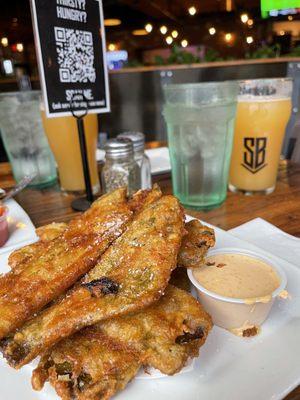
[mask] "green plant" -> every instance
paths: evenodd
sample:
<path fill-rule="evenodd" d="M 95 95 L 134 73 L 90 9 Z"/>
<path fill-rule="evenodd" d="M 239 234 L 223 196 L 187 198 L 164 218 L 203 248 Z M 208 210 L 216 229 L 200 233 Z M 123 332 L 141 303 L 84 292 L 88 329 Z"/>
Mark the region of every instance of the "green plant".
<path fill-rule="evenodd" d="M 125 64 L 124 62 L 124 67 L 126 68 L 130 68 L 139 67 L 143 66 L 143 64 L 137 60 L 135 59 L 131 60 L 128 60 Z"/>
<path fill-rule="evenodd" d="M 246 59 L 253 59 L 272 58 L 276 58 L 280 56 L 280 52 L 281 48 L 279 44 L 276 44 L 271 46 L 265 45 L 263 45 L 251 53 L 247 53 L 246 55 Z"/>
<path fill-rule="evenodd" d="M 300 57 L 300 45 L 296 47 L 288 54 L 287 55 L 287 56 L 296 57 Z"/>
<path fill-rule="evenodd" d="M 174 45 L 171 50 L 171 54 L 170 55 L 166 61 L 167 64 L 187 64 L 198 63 L 200 62 L 200 58 L 192 53 L 186 51 L 181 49 L 178 45 Z"/>
<path fill-rule="evenodd" d="M 156 65 L 165 65 L 166 63 L 166 62 L 162 56 L 155 56 L 154 63 Z"/>
<path fill-rule="evenodd" d="M 224 59 L 220 56 L 219 52 L 212 48 L 208 48 L 205 52 L 204 56 L 202 60 L 202 61 L 207 62 L 221 61 Z"/>

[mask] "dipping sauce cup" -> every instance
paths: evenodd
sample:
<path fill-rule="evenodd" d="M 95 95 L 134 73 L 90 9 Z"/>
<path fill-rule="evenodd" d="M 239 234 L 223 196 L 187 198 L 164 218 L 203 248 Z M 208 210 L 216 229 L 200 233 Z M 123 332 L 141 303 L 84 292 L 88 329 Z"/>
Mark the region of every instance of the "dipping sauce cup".
<path fill-rule="evenodd" d="M 215 255 L 236 254 L 246 256 L 256 260 L 262 261 L 269 265 L 278 275 L 280 282 L 278 287 L 270 295 L 269 299 L 258 298 L 248 299 L 228 297 L 220 295 L 207 289 L 199 283 L 194 274 L 194 270 L 188 270 L 188 274 L 189 278 L 197 290 L 198 296 L 205 309 L 212 317 L 214 324 L 218 326 L 226 329 L 238 335 L 243 336 L 243 331 L 255 327 L 259 329 L 260 325 L 265 321 L 268 316 L 274 302 L 275 298 L 283 292 L 287 283 L 286 275 L 282 269 L 267 257 L 250 251 L 236 248 L 222 248 L 224 249 L 213 250 L 209 252 L 208 257 Z"/>

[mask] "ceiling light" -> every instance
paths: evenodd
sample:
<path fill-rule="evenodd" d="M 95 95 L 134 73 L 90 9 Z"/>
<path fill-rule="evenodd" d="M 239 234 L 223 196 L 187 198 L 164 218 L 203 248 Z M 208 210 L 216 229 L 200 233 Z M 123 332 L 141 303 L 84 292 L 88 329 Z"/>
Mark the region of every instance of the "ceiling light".
<path fill-rule="evenodd" d="M 3 47 L 7 47 L 8 45 L 8 38 L 7 37 L 3 37 L 2 39 L 1 37 L 1 43 Z"/>
<path fill-rule="evenodd" d="M 226 0 L 226 10 L 227 12 L 231 12 L 233 8 L 232 1 L 233 0 Z"/>
<path fill-rule="evenodd" d="M 248 14 L 244 13 L 245 14 L 241 14 L 240 18 L 243 23 L 247 23 L 248 19 L 249 19 Z"/>
<path fill-rule="evenodd" d="M 293 20 L 293 16 L 291 15 L 289 15 L 288 18 L 289 21 L 292 21 Z"/>
<path fill-rule="evenodd" d="M 252 36 L 247 36 L 246 38 L 246 42 L 249 44 L 251 44 L 255 41 L 254 40 Z"/>
<path fill-rule="evenodd" d="M 167 36 L 166 39 L 167 44 L 170 44 L 168 45 L 172 44 L 173 40 L 174 39 L 170 36 Z"/>
<path fill-rule="evenodd" d="M 132 34 L 135 36 L 143 36 L 148 35 L 148 32 L 144 29 L 139 29 L 132 31 Z"/>
<path fill-rule="evenodd" d="M 116 45 L 112 43 L 111 42 L 108 46 L 108 50 L 111 51 L 115 51 L 116 49 Z"/>
<path fill-rule="evenodd" d="M 285 35 L 285 31 L 283 30 L 282 30 L 279 32 L 280 36 L 284 36 Z"/>
<path fill-rule="evenodd" d="M 173 30 L 171 34 L 174 39 L 176 39 L 178 36 L 178 31 L 177 30 Z"/>
<path fill-rule="evenodd" d="M 249 27 L 250 26 L 253 26 L 254 22 L 253 19 L 248 19 L 247 23 Z"/>
<path fill-rule="evenodd" d="M 210 35 L 214 35 L 216 33 L 216 29 L 214 27 L 210 27 L 212 28 L 209 28 L 209 33 Z"/>
<path fill-rule="evenodd" d="M 225 40 L 226 42 L 230 42 L 232 39 L 232 34 L 230 33 L 226 33 L 225 36 Z"/>
<path fill-rule="evenodd" d="M 160 27 L 160 32 L 164 35 L 167 33 L 168 29 L 165 25 L 164 25 Z"/>
<path fill-rule="evenodd" d="M 181 41 L 181 46 L 185 48 L 186 47 L 188 46 L 188 41 L 185 39 Z"/>
<path fill-rule="evenodd" d="M 105 19 L 104 22 L 104 26 L 108 27 L 121 25 L 122 21 L 120 19 L 116 19 L 112 18 L 113 19 Z"/>
<path fill-rule="evenodd" d="M 193 6 L 191 7 L 190 8 L 189 6 L 188 11 L 191 16 L 193 16 L 197 13 L 197 9 Z"/>
<path fill-rule="evenodd" d="M 19 52 L 23 52 L 24 48 L 23 44 L 21 43 L 17 43 L 16 46 L 16 50 Z"/>
<path fill-rule="evenodd" d="M 149 23 L 148 22 L 145 26 L 145 30 L 149 33 L 152 32 L 153 28 L 153 25 Z"/>

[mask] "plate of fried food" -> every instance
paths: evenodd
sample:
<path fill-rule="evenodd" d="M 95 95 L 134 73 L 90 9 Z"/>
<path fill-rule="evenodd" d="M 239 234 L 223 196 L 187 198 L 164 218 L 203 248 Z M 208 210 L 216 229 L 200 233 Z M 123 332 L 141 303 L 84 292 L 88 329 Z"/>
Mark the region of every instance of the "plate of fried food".
<path fill-rule="evenodd" d="M 106 194 L 93 203 L 90 209 L 67 224 L 53 224 L 37 229 L 38 241 L 2 256 L 1 272 L 9 265 L 10 271 L 0 276 L 0 346 L 3 357 L 0 361 L 1 392 L 0 399 L 20 399 L 107 400 L 111 398 L 157 400 L 170 396 L 174 399 L 254 399 L 280 399 L 299 383 L 300 369 L 298 340 L 300 329 L 299 319 L 300 299 L 296 289 L 300 284 L 299 270 L 292 265 L 218 229 L 186 217 L 180 203 L 174 196 L 162 194 L 156 185 L 152 190 L 138 192 L 128 200 L 125 187 Z M 207 266 L 224 274 L 225 263 L 205 262 L 208 251 L 231 247 L 243 249 L 266 258 L 282 271 L 288 282 L 288 289 L 291 300 L 276 299 L 262 330 L 250 331 L 247 325 L 241 338 L 213 324 L 214 318 L 191 293 L 191 272 L 186 273 Z M 249 312 L 255 314 L 255 303 Z"/>

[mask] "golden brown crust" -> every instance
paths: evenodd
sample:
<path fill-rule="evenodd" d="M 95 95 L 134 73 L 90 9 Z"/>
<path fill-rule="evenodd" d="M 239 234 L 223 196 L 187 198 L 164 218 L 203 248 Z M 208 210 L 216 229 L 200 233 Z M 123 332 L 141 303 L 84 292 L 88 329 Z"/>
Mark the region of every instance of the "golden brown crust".
<path fill-rule="evenodd" d="M 207 253 L 208 249 L 215 245 L 215 237 L 213 229 L 210 228 L 201 224 L 200 220 L 192 220 L 185 225 L 187 233 L 183 238 L 182 245 L 180 251 L 178 255 L 178 265 L 187 268 L 196 268 L 200 266 L 203 262 Z"/>
<path fill-rule="evenodd" d="M 54 239 L 61 235 L 68 225 L 65 223 L 53 223 L 40 227 L 36 229 L 36 233 L 39 238 L 39 241 L 31 245 L 25 246 L 17 250 L 13 251 L 10 255 L 8 259 L 8 263 L 11 269 L 21 269 L 27 266 L 29 262 L 24 263 L 30 259 L 37 258 L 44 250 L 44 243 Z"/>
<path fill-rule="evenodd" d="M 155 201 L 159 198 L 162 197 L 162 193 L 160 187 L 156 184 L 154 184 L 152 189 L 144 190 L 140 190 L 134 194 L 132 198 L 129 201 L 129 206 L 132 211 L 136 213 L 137 213 L 147 206 L 147 204 L 150 204 Z"/>
<path fill-rule="evenodd" d="M 31 316 L 61 294 L 94 266 L 98 258 L 115 239 L 122 234 L 132 215 L 127 203 L 125 190 L 121 189 L 102 197 L 94 203 L 88 211 L 71 221 L 66 230 L 58 237 L 53 240 L 32 245 L 37 257 L 27 257 L 22 263 L 22 268 L 16 268 L 0 278 L 0 339 L 19 327 Z"/>
<path fill-rule="evenodd" d="M 125 233 L 108 249 L 99 262 L 82 281 L 81 285 L 77 286 L 64 297 L 62 301 L 48 308 L 35 318 L 30 321 L 18 332 L 4 343 L 4 354 L 11 365 L 17 368 L 25 364 L 59 340 L 86 326 L 96 323 L 102 320 L 142 309 L 160 298 L 167 285 L 172 271 L 176 266 L 177 257 L 183 233 L 183 213 L 178 201 L 174 196 L 164 196 L 141 211 L 133 221 Z M 99 288 L 96 294 L 91 288 Z"/>
<path fill-rule="evenodd" d="M 244 337 L 252 337 L 257 335 L 259 331 L 258 327 L 254 326 L 251 328 L 250 328 L 243 330 L 242 335 Z"/>
<path fill-rule="evenodd" d="M 36 233 L 40 240 L 43 241 L 48 241 L 52 240 L 56 238 L 64 232 L 68 226 L 68 224 L 64 223 L 56 223 L 54 222 L 47 225 L 43 226 L 42 226 L 36 229 Z"/>
<path fill-rule="evenodd" d="M 54 387 L 58 394 L 63 392 L 64 397 L 70 399 L 74 396 L 79 399 L 91 399 L 95 398 L 99 399 L 99 393 L 101 393 L 101 398 L 109 398 L 117 391 L 119 387 L 124 385 L 135 376 L 140 366 L 140 355 L 120 341 L 112 339 L 94 327 L 90 327 L 71 337 L 66 339 L 55 347 L 49 356 L 40 363 L 40 368 L 33 373 L 32 383 L 39 379 L 37 376 L 46 372 L 47 378 Z M 49 366 L 47 371 L 47 362 Z M 65 383 L 68 383 L 67 388 Z"/>
<path fill-rule="evenodd" d="M 69 400 L 73 397 L 79 400 L 108 399 L 118 391 L 124 388 L 127 384 L 136 374 L 141 365 L 154 367 L 167 374 L 173 374 L 179 371 L 185 364 L 188 358 L 196 356 L 200 347 L 204 342 L 212 326 L 211 319 L 203 310 L 201 306 L 192 296 L 185 292 L 169 285 L 164 296 L 156 303 L 139 313 L 109 320 L 95 326 L 87 328 L 57 344 L 41 361 L 38 367 L 34 372 L 32 382 L 34 389 L 39 390 L 47 378 L 64 400 Z M 200 328 L 202 333 L 201 338 L 191 338 Z M 179 343 L 178 338 L 186 337 L 190 335 L 186 342 Z"/>

